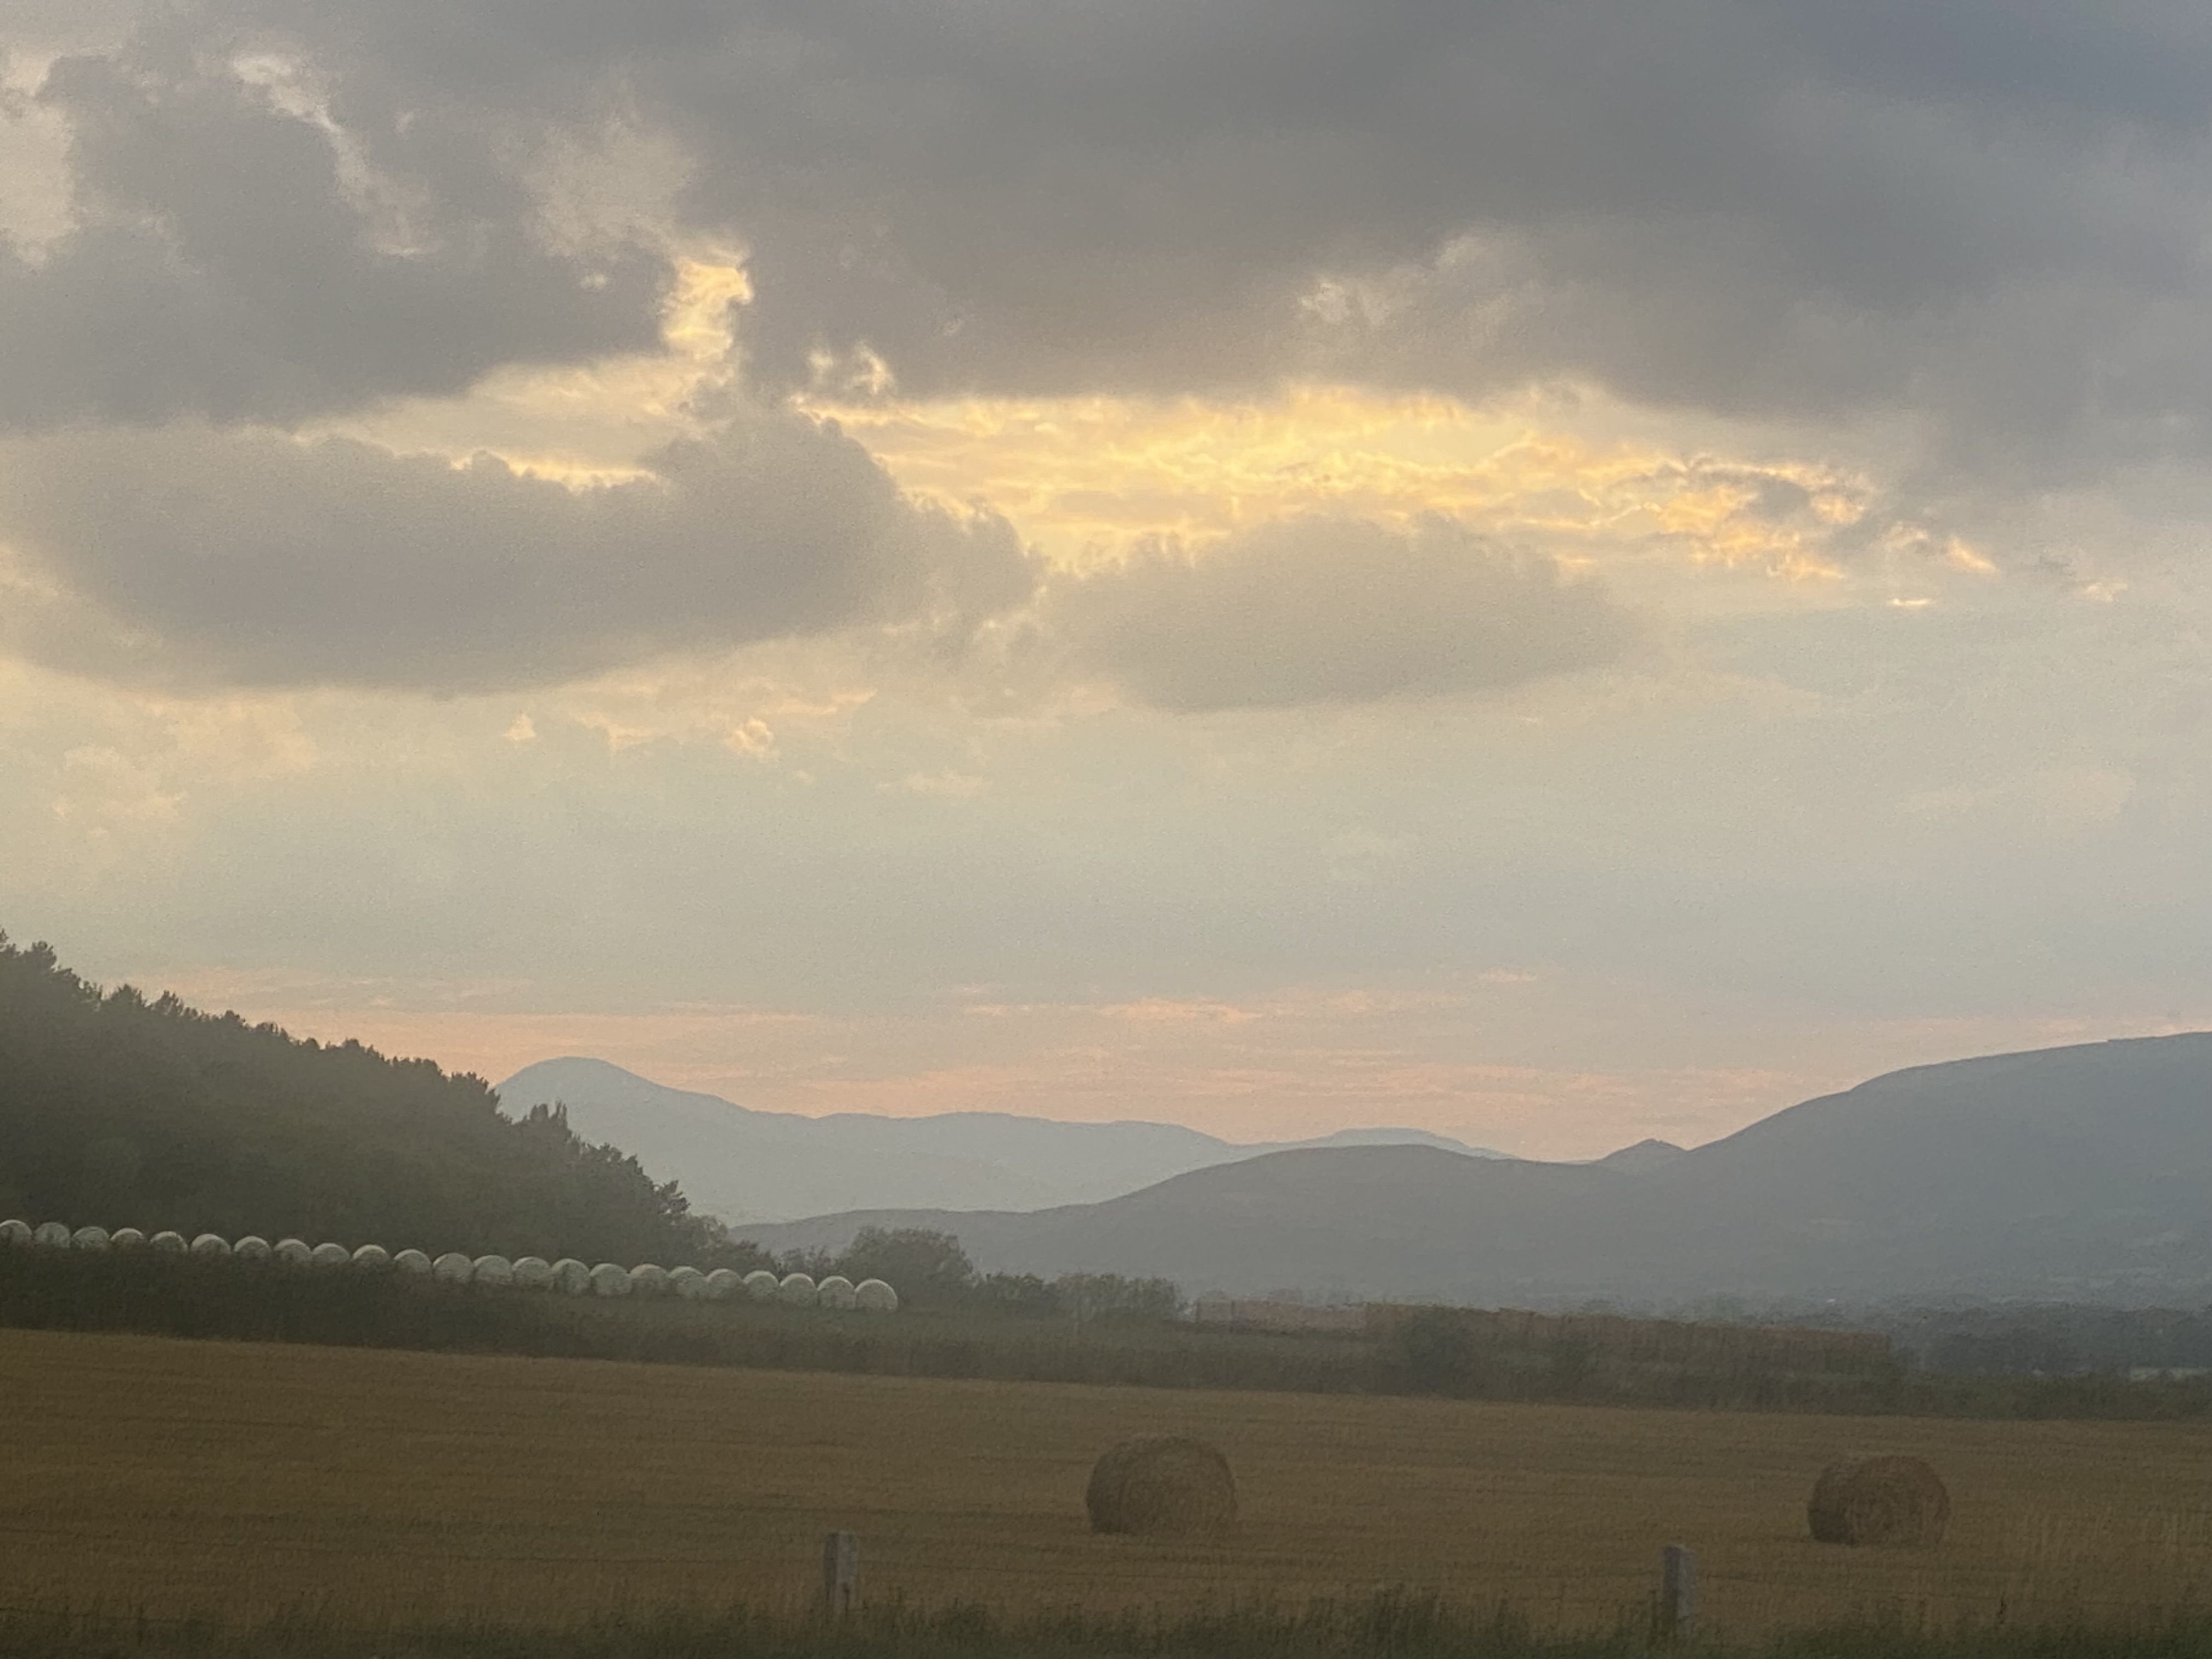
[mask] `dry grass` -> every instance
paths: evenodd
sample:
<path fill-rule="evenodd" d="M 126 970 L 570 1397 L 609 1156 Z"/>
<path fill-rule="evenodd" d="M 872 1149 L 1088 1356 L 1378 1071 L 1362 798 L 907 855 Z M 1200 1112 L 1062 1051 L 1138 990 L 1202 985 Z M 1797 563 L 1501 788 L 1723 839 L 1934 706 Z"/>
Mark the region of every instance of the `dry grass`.
<path fill-rule="evenodd" d="M 1471 1602 L 1510 1600 L 1542 1625 L 1596 1626 L 1644 1601 L 1665 1541 L 1698 1547 L 1708 1619 L 1741 1633 L 1897 1606 L 1942 1619 L 2142 1613 L 2212 1605 L 2212 1425 L 1844 1419 L 1256 1394 L 1211 1394 L 745 1371 L 0 1331 L 0 1606 L 87 1606 L 249 1620 L 307 1601 L 361 1616 L 554 1620 L 619 1606 L 793 1604 L 809 1590 L 824 1530 L 860 1532 L 866 1595 L 1103 1607 L 1291 1600 L 1404 1583 Z M 1242 1488 L 1239 1526 L 1222 1541 L 1097 1537 L 1086 1528 L 1084 1487 L 1098 1452 L 1135 1434 L 1196 1434 L 1224 1449 Z M 1848 1550 L 1812 1544 L 1804 1521 L 1810 1484 L 1833 1457 L 1870 1450 L 1927 1456 L 1945 1475 L 1955 1508 L 1940 1551 Z"/>

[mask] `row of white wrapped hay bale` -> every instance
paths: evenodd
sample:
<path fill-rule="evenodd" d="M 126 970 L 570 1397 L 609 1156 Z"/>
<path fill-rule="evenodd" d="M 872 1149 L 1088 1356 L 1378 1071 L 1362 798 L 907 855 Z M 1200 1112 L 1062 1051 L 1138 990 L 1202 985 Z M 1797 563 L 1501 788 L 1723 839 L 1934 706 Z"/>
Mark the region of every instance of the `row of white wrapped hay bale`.
<path fill-rule="evenodd" d="M 725 1301 L 742 1296 L 757 1302 L 887 1313 L 897 1310 L 898 1297 L 889 1283 L 872 1278 L 855 1285 L 840 1274 L 817 1281 L 802 1272 L 781 1276 L 762 1269 L 743 1275 L 726 1267 L 705 1272 L 686 1265 L 668 1270 L 650 1263 L 625 1267 L 611 1262 L 589 1267 L 577 1259 L 508 1258 L 494 1254 L 472 1257 L 455 1250 L 434 1258 L 412 1248 L 392 1254 L 373 1243 L 350 1249 L 332 1242 L 312 1246 L 289 1237 L 273 1243 L 254 1235 L 232 1242 L 206 1232 L 189 1240 L 167 1230 L 149 1236 L 129 1227 L 111 1233 L 95 1225 L 75 1229 L 54 1221 L 36 1226 L 12 1219 L 0 1222 L 0 1244 L 98 1251 L 143 1247 L 167 1253 L 280 1261 L 306 1267 L 392 1270 L 450 1283 L 613 1297 L 672 1296 L 688 1300 Z"/>
<path fill-rule="evenodd" d="M 685 1299 L 729 1300 L 739 1295 L 756 1302 L 887 1313 L 896 1311 L 899 1304 L 896 1291 L 882 1279 L 868 1279 L 857 1285 L 840 1275 L 831 1275 L 818 1283 L 802 1272 L 781 1276 L 763 1269 L 741 1276 L 730 1268 L 719 1268 L 705 1273 L 687 1266 L 667 1270 L 649 1263 L 626 1269 L 616 1264 L 604 1263 L 589 1270 L 586 1289 L 599 1297 L 673 1295 Z"/>

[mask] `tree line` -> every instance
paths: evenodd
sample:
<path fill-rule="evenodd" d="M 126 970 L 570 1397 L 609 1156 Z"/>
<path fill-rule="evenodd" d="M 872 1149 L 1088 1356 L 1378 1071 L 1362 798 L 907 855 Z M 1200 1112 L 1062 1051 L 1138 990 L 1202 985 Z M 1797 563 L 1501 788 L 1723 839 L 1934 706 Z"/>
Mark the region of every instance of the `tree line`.
<path fill-rule="evenodd" d="M 993 1315 L 1030 1320 L 1065 1320 L 1073 1324 L 1169 1321 L 1180 1317 L 1186 1303 L 1178 1285 L 1165 1278 L 1133 1279 L 1109 1273 L 1070 1273 L 1048 1279 L 1030 1273 L 980 1273 L 956 1236 L 940 1231 L 863 1227 L 844 1251 L 790 1252 L 777 1260 L 781 1272 L 804 1271 L 818 1278 L 834 1272 L 856 1282 L 866 1278 L 881 1278 L 898 1290 L 903 1305 L 915 1310 Z"/>
<path fill-rule="evenodd" d="M 576 1135 L 557 1109 L 507 1119 L 483 1079 L 447 1073 L 428 1060 L 394 1060 L 355 1041 L 326 1045 L 228 1013 L 209 1014 L 168 994 L 151 1000 L 128 984 L 105 990 L 63 967 L 47 944 L 17 946 L 0 933 L 0 1215 L 236 1237 L 247 1233 L 481 1253 L 761 1266 L 759 1252 L 730 1243 L 714 1223 L 695 1215 L 675 1182 L 655 1182 L 632 1157 Z"/>
<path fill-rule="evenodd" d="M 331 1045 L 192 1007 L 171 993 L 150 1000 L 130 984 L 104 990 L 63 966 L 48 944 L 18 946 L 0 932 L 0 1216 L 237 1237 L 246 1234 L 465 1252 L 799 1271 L 887 1279 L 910 1307 L 1035 1320 L 1106 1321 L 1174 1318 L 1182 1300 L 1170 1281 L 979 1273 L 956 1238 L 937 1232 L 866 1229 L 845 1251 L 771 1256 L 692 1210 L 676 1182 L 655 1182 L 633 1156 L 579 1137 L 557 1104 L 508 1119 L 486 1081 L 420 1060 L 393 1059 L 354 1040 Z"/>

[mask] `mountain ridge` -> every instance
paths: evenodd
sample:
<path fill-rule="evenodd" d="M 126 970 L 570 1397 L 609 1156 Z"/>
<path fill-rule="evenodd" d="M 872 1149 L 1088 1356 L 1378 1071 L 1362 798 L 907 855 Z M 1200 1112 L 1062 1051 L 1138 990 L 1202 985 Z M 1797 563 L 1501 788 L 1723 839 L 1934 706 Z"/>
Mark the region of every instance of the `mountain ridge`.
<path fill-rule="evenodd" d="M 676 1179 L 698 1210 L 745 1225 L 840 1211 L 884 1207 L 1036 1210 L 1119 1196 L 1188 1170 L 1312 1145 L 1366 1145 L 1382 1137 L 1435 1146 L 1456 1156 L 1496 1160 L 1504 1155 L 1421 1129 L 1346 1129 L 1312 1142 L 1233 1143 L 1181 1125 L 1137 1119 L 1077 1122 L 1000 1112 L 955 1112 L 901 1117 L 850 1112 L 813 1116 L 747 1108 L 714 1095 L 665 1086 L 601 1059 L 568 1055 L 528 1066 L 495 1087 L 505 1109 L 518 1114 L 535 1105 L 562 1103 L 579 1133 L 623 1146 L 659 1179 Z"/>
<path fill-rule="evenodd" d="M 1474 1160 L 1422 1147 L 1288 1151 L 1188 1173 L 1115 1200 L 1030 1213 L 878 1211 L 745 1231 L 768 1249 L 836 1247 L 860 1225 L 920 1226 L 956 1233 L 986 1269 L 1113 1272 L 1174 1278 L 1188 1290 L 1260 1293 L 1280 1290 L 1519 1305 L 1561 1305 L 1601 1297 L 1649 1306 L 1719 1295 L 1769 1303 L 1802 1297 L 2025 1295 L 2129 1301 L 2212 1291 L 2212 1034 L 2193 1033 L 1979 1057 L 1917 1066 L 1791 1106 L 1715 1143 L 1639 1162 L 1569 1164 Z"/>

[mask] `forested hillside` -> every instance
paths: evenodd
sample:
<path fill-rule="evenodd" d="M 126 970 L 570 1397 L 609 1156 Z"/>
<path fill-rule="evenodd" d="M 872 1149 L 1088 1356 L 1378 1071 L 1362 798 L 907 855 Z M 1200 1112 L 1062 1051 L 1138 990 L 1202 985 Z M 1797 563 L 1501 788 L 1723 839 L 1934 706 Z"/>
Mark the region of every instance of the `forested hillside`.
<path fill-rule="evenodd" d="M 129 986 L 105 992 L 62 967 L 48 945 L 15 946 L 0 933 L 0 1215 L 237 1236 L 248 1233 L 423 1248 L 634 1261 L 696 1261 L 710 1253 L 716 1228 L 692 1216 L 675 1184 L 656 1185 L 631 1157 L 582 1141 L 553 1110 L 507 1120 L 486 1083 L 420 1060 L 392 1060 L 353 1042 L 330 1047 L 187 1006 L 172 994 L 150 1001 Z"/>

